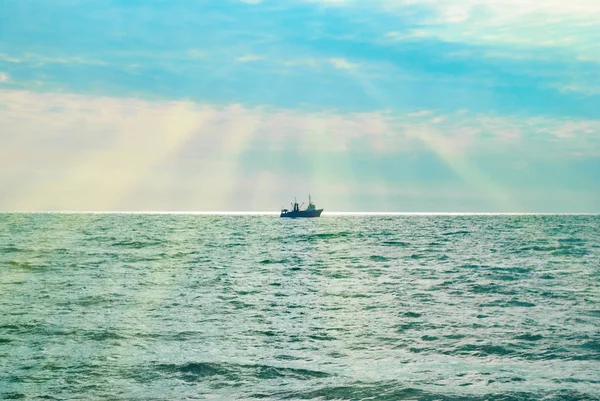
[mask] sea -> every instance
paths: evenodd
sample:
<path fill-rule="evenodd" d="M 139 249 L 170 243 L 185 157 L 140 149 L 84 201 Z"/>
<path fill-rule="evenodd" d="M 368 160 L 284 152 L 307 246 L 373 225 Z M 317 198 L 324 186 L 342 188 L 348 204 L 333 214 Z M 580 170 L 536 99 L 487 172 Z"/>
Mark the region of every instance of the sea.
<path fill-rule="evenodd" d="M 0 399 L 101 400 L 523 400 L 600 400 L 600 215 L 324 215 L 317 219 L 281 219 L 275 215 L 100 213 L 0 213 Z"/>

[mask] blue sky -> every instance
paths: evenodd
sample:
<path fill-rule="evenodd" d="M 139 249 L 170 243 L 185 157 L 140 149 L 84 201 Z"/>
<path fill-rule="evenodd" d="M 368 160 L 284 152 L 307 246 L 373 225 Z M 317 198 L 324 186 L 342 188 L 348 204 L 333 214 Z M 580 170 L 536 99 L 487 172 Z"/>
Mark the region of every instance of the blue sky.
<path fill-rule="evenodd" d="M 535 2 L 531 0 L 440 0 L 218 1 L 4 0 L 0 18 L 0 210 L 276 210 L 294 196 L 305 197 L 310 190 L 320 206 L 337 211 L 381 211 L 600 212 L 600 5 L 586 0 Z"/>

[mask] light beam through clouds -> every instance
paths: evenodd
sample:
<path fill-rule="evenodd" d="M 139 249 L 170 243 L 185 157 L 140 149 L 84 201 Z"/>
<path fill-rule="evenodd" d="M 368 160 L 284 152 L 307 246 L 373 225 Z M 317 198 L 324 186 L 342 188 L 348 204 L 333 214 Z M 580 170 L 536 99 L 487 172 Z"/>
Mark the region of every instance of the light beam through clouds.
<path fill-rule="evenodd" d="M 0 207 L 9 210 L 45 210 L 52 209 L 95 210 L 161 209 L 202 210 L 236 209 L 240 186 L 251 198 L 257 190 L 272 194 L 274 205 L 259 196 L 251 207 L 255 210 L 271 210 L 296 192 L 290 183 L 311 182 L 321 191 L 321 197 L 333 202 L 337 194 L 356 195 L 356 190 L 383 187 L 391 194 L 409 188 L 424 190 L 431 184 L 410 183 L 382 162 L 387 156 L 401 160 L 417 155 L 438 158 L 461 177 L 454 184 L 466 191 L 465 196 L 483 197 L 491 210 L 517 211 L 519 204 L 508 202 L 509 198 L 519 199 L 522 186 L 511 185 L 512 174 L 522 174 L 515 170 L 515 158 L 524 157 L 542 188 L 554 177 L 545 177 L 535 167 L 550 161 L 593 161 L 600 155 L 600 121 L 564 121 L 556 119 L 478 116 L 469 114 L 443 115 L 422 111 L 409 114 L 397 114 L 387 111 L 367 113 L 303 112 L 298 110 L 251 108 L 239 105 L 220 106 L 181 102 L 148 101 L 64 94 L 42 94 L 18 91 L 1 91 L 0 96 L 1 174 L 4 195 Z M 488 165 L 467 165 L 466 160 L 489 158 L 506 167 L 506 174 L 490 170 Z M 392 201 L 379 190 L 379 211 L 398 211 Z M 582 171 L 578 191 L 595 182 L 594 171 Z M 297 167 L 286 155 L 300 157 Z M 493 182 L 498 180 L 509 186 L 503 190 Z M 502 162 L 504 153 L 516 156 Z M 439 194 L 440 205 L 444 204 L 444 194 Z M 182 167 L 189 173 L 180 175 Z"/>

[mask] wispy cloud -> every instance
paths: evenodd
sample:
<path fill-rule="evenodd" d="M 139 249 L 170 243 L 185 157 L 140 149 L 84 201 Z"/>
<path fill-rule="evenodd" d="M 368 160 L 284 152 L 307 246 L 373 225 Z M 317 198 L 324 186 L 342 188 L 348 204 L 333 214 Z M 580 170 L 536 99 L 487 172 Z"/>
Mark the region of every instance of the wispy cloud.
<path fill-rule="evenodd" d="M 278 61 L 283 65 L 293 67 L 297 66 L 308 67 L 316 67 L 320 65 L 322 63 L 318 60 L 313 58 L 302 58 L 300 59 L 290 59 L 282 60 Z"/>
<path fill-rule="evenodd" d="M 237 57 L 236 60 L 242 62 L 248 62 L 259 61 L 264 59 L 264 57 L 256 55 L 250 54 L 249 55 L 245 55 L 240 57 Z"/>
<path fill-rule="evenodd" d="M 411 23 L 407 29 L 389 31 L 386 35 L 388 39 L 399 40 L 414 40 L 420 38 L 438 38 L 446 41 L 479 45 L 557 48 L 567 50 L 579 56 L 588 58 L 600 62 L 600 2 L 581 0 L 568 1 L 556 0 L 543 1 L 531 0 L 388 0 L 361 1 L 347 0 L 338 3 L 365 12 L 374 8 L 398 15 Z M 417 24 L 418 28 L 410 27 Z"/>
<path fill-rule="evenodd" d="M 352 63 L 347 60 L 343 58 L 332 58 L 328 60 L 335 68 L 342 69 L 353 69 L 358 67 L 358 64 Z"/>
<path fill-rule="evenodd" d="M 408 113 L 408 116 L 413 117 L 419 117 L 428 116 L 434 113 L 430 110 L 421 110 L 419 111 Z"/>
<path fill-rule="evenodd" d="M 25 53 L 17 57 L 6 54 L 0 53 L 0 61 L 4 61 L 17 64 L 24 63 L 31 63 L 35 65 L 40 66 L 47 64 L 76 64 L 99 65 L 107 65 L 103 60 L 90 59 L 78 56 L 49 56 L 33 53 Z"/>
<path fill-rule="evenodd" d="M 392 31 L 385 34 L 385 37 L 395 41 L 403 41 L 410 40 L 421 39 L 433 36 L 432 33 L 425 30 L 413 29 L 415 30 L 409 30 L 401 32 L 396 31 Z"/>

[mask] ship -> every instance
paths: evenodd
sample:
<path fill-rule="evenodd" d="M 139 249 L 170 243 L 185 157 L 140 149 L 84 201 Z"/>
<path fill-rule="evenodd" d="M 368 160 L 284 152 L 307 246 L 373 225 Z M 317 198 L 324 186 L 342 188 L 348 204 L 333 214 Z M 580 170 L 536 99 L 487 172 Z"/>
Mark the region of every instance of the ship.
<path fill-rule="evenodd" d="M 291 210 L 282 208 L 281 212 L 280 217 L 293 218 L 315 218 L 320 216 L 324 209 L 316 209 L 316 207 L 312 201 L 310 194 L 309 196 L 309 206 L 305 209 L 301 209 L 302 205 L 298 205 L 298 204 L 295 198 Z"/>

